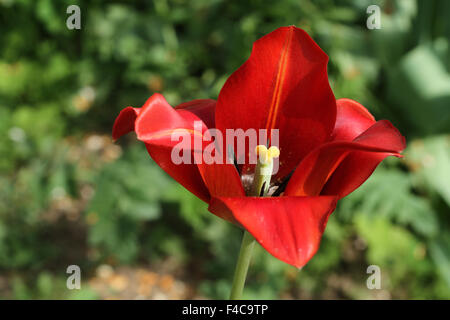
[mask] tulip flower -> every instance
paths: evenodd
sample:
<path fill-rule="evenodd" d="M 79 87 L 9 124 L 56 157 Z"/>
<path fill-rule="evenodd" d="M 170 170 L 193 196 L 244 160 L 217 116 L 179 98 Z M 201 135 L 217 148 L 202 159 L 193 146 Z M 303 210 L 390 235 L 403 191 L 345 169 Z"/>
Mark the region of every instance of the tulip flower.
<path fill-rule="evenodd" d="M 144 142 L 149 154 L 160 167 L 192 193 L 207 203 L 210 212 L 246 230 L 237 264 L 231 298 L 239 298 L 243 287 L 254 239 L 273 256 L 298 268 L 303 267 L 317 251 L 330 214 L 334 211 L 337 201 L 358 188 L 372 173 L 380 162 L 388 156 L 401 157 L 400 153 L 405 147 L 405 139 L 388 120 L 376 121 L 367 109 L 357 102 L 349 99 L 336 100 L 328 82 L 327 69 L 328 57 L 304 30 L 292 26 L 279 28 L 256 41 L 249 59 L 229 77 L 221 90 L 217 100 L 195 100 L 171 107 L 160 93 L 153 94 L 141 108 L 128 107 L 122 110 L 114 123 L 113 139 L 134 130 L 138 140 Z M 193 138 L 204 136 L 211 127 L 224 133 L 228 129 L 265 129 L 270 137 L 273 130 L 278 130 L 278 145 L 260 144 L 254 151 L 258 157 L 257 164 L 213 163 L 173 163 L 172 152 L 178 141 L 173 141 L 173 135 L 179 133 L 187 134 Z M 206 143 L 196 147 L 190 146 L 191 157 L 195 160 L 196 152 L 204 150 Z M 277 173 L 272 174 L 274 160 L 279 162 Z"/>

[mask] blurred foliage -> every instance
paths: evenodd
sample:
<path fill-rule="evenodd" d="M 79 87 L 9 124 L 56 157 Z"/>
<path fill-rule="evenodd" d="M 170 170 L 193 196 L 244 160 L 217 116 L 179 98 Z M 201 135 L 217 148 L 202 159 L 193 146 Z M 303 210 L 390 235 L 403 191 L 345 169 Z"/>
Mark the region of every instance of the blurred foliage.
<path fill-rule="evenodd" d="M 225 80 L 249 55 L 253 41 L 280 26 L 293 24 L 306 30 L 330 57 L 329 69 L 330 81 L 337 98 L 346 97 L 360 101 L 380 119 L 389 118 L 408 139 L 404 160 L 388 159 L 361 188 L 343 200 L 331 218 L 318 253 L 301 272 L 275 259 L 258 247 L 250 270 L 246 298 L 450 298 L 450 2 L 445 0 L 423 1 L 403 1 L 285 0 L 268 3 L 261 0 L 235 2 L 219 0 L 90 1 L 60 0 L 0 0 L 0 297 L 23 299 L 32 298 L 100 298 L 87 282 L 102 265 L 145 266 L 158 272 L 173 274 L 194 288 L 194 296 L 227 298 L 241 235 L 241 231 L 208 213 L 204 204 L 175 183 L 148 158 L 144 146 L 130 136 L 113 145 L 110 138 L 110 129 L 119 110 L 127 105 L 140 106 L 154 91 L 162 92 L 173 105 L 190 99 L 216 98 Z M 74 292 L 65 288 L 66 266 L 77 263 L 83 270 L 83 290 Z M 77 3 L 81 8 L 82 30 L 67 30 L 66 7 Z M 380 266 L 382 273 L 382 290 L 368 290 L 366 269 L 371 263 Z M 381 30 L 366 29 L 367 7 L 375 3 L 382 7 Z"/>

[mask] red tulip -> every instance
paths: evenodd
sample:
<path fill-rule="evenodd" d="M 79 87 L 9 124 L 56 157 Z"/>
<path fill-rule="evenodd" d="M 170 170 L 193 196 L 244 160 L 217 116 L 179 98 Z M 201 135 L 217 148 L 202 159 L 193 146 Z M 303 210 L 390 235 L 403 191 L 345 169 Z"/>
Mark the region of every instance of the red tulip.
<path fill-rule="evenodd" d="M 209 211 L 246 229 L 267 251 L 280 260 L 297 267 L 303 267 L 317 251 L 329 216 L 334 211 L 337 201 L 359 187 L 372 173 L 378 164 L 389 155 L 400 157 L 400 153 L 405 147 L 405 139 L 388 120 L 376 121 L 366 108 L 351 99 L 335 99 L 328 82 L 327 71 L 328 57 L 303 30 L 292 26 L 280 28 L 256 41 L 249 59 L 229 77 L 216 100 L 194 100 L 172 108 L 160 94 L 153 94 L 141 108 L 127 107 L 121 111 L 114 124 L 113 138 L 117 139 L 127 132 L 135 131 L 138 139 L 144 142 L 150 155 L 159 166 L 192 193 L 209 204 Z M 188 132 L 192 137 L 203 136 L 208 128 L 216 128 L 223 132 L 227 129 L 266 129 L 270 132 L 275 129 L 279 131 L 280 166 L 271 183 L 272 196 L 262 197 L 250 197 L 242 181 L 251 177 L 256 167 L 247 163 L 237 168 L 234 164 L 174 163 L 171 158 L 172 149 L 178 142 L 171 139 L 172 134 L 178 132 Z M 202 127 L 194 127 L 194 121 L 202 121 Z M 196 149 L 191 149 L 193 159 Z"/>

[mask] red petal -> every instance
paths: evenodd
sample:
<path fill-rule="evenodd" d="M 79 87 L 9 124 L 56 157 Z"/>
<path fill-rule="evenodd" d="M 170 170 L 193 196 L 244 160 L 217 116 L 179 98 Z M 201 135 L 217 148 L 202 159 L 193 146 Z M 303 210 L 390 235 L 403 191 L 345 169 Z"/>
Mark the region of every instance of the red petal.
<path fill-rule="evenodd" d="M 221 164 L 216 163 L 210 164 L 206 164 L 202 158 L 199 162 L 197 158 L 197 166 L 200 173 L 211 197 L 238 197 L 245 196 L 245 192 L 242 185 L 239 175 L 233 163 L 227 164 L 225 157 L 221 157 L 223 163 Z M 188 110 L 196 115 L 204 121 L 208 128 L 214 128 L 215 124 L 215 112 L 216 100 L 206 99 L 204 100 L 195 100 L 178 105 L 176 109 Z M 231 222 L 236 223 L 233 217 L 229 214 L 228 210 L 224 210 L 220 204 L 218 204 L 214 201 L 212 201 L 209 206 L 209 210 L 220 217 Z M 204 146 L 210 143 L 211 142 L 206 142 Z M 196 156 L 200 155 L 198 152 Z M 216 150 L 215 152 L 221 152 Z"/>
<path fill-rule="evenodd" d="M 218 199 L 228 208 L 239 223 L 252 234 L 255 238 L 270 254 L 279 259 L 298 268 L 304 266 L 318 250 L 321 238 L 330 214 L 334 211 L 336 204 L 336 197 L 321 196 L 319 197 L 285 197 L 263 198 L 254 197 L 246 198 L 222 198 Z"/>
<path fill-rule="evenodd" d="M 348 99 L 339 99 L 336 101 L 337 105 L 337 111 L 335 127 L 333 133 L 333 140 L 338 140 L 351 141 L 374 124 L 376 122 L 374 118 L 366 108 L 354 100 Z"/>
<path fill-rule="evenodd" d="M 175 109 L 179 110 L 184 109 L 182 110 L 187 110 L 193 113 L 203 121 L 208 128 L 215 128 L 215 113 L 216 101 L 211 99 L 197 99 L 199 100 L 194 100 L 177 105 Z"/>
<path fill-rule="evenodd" d="M 240 68 L 229 77 L 219 95 L 216 113 L 216 126 L 223 132 L 227 129 L 269 129 L 279 129 L 279 137 L 281 153 L 280 161 L 281 165 L 277 176 L 281 177 L 288 174 L 308 152 L 329 139 L 334 126 L 336 115 L 336 108 L 335 99 L 328 82 L 327 71 L 328 57 L 308 35 L 303 30 L 291 26 L 280 28 L 265 36 L 254 43 L 251 56 Z"/>
<path fill-rule="evenodd" d="M 173 140 L 171 136 L 175 133 L 190 135 L 193 149 L 194 143 L 194 138 L 201 140 L 204 132 L 208 129 L 201 119 L 191 112 L 183 109 L 176 110 L 170 106 L 162 95 L 156 93 L 150 97 L 141 109 L 139 114 L 135 122 L 135 131 L 139 140 L 152 145 L 158 145 L 170 147 L 176 146 L 180 140 Z M 195 128 L 195 122 L 200 124 L 199 128 Z"/>
<path fill-rule="evenodd" d="M 221 164 L 207 164 L 203 163 L 197 165 L 204 182 L 212 198 L 212 199 L 220 197 L 245 197 L 245 192 L 239 175 L 234 165 L 225 163 Z M 236 223 L 236 221 L 229 211 L 218 201 L 211 201 L 208 210 L 218 216 L 233 223 Z"/>
<path fill-rule="evenodd" d="M 323 188 L 321 194 L 324 195 L 335 195 L 339 197 L 339 199 L 345 197 L 356 189 L 367 180 L 379 164 L 388 156 L 392 155 L 392 153 L 377 153 L 371 152 L 353 151 L 347 155 L 343 161 L 339 165 L 330 177 Z"/>
<path fill-rule="evenodd" d="M 146 102 L 142 108 L 138 109 L 127 107 L 121 112 L 115 122 L 113 129 L 113 138 L 117 139 L 122 135 L 133 130 L 136 131 L 138 139 L 146 143 L 147 149 L 150 155 L 158 165 L 178 182 L 201 199 L 208 202 L 210 197 L 198 169 L 193 160 L 192 150 L 194 150 L 194 137 L 200 139 L 200 143 L 199 147 L 203 149 L 202 135 L 207 128 L 198 116 L 194 113 L 203 108 L 200 113 L 206 115 L 208 110 L 212 108 L 210 101 L 200 102 L 182 107 L 177 111 L 169 105 L 162 95 L 158 94 L 153 94 Z M 171 156 L 173 149 L 179 142 L 179 140 L 172 141 L 171 136 L 173 132 L 179 132 L 190 136 L 192 143 L 185 150 L 189 155 L 191 160 L 191 164 L 175 164 L 172 160 Z M 194 127 L 194 121 L 198 121 L 202 125 L 198 128 Z"/>
<path fill-rule="evenodd" d="M 243 187 L 241 181 L 240 177 L 234 165 L 232 164 L 217 164 L 215 163 L 211 164 L 207 164 L 203 163 L 198 165 L 199 170 L 208 189 L 212 197 L 236 197 L 245 196 L 245 192 Z"/>
<path fill-rule="evenodd" d="M 336 141 L 325 144 L 312 152 L 303 160 L 296 169 L 287 186 L 285 191 L 285 195 L 294 196 L 313 196 L 321 194 L 323 187 L 333 173 L 337 171 L 340 181 L 330 181 L 330 187 L 325 194 L 330 194 L 330 191 L 336 192 L 332 195 L 344 196 L 355 189 L 350 190 L 349 186 L 356 187 L 363 183 L 370 175 L 375 168 L 374 164 L 377 164 L 388 155 L 400 156 L 399 154 L 405 147 L 405 142 L 404 138 L 392 124 L 386 120 L 382 120 L 377 122 L 351 142 L 341 141 Z M 354 152 L 364 154 L 345 162 L 346 156 L 353 155 Z M 355 162 L 358 158 L 362 162 Z"/>
<path fill-rule="evenodd" d="M 233 163 L 226 163 L 227 159 L 220 150 L 214 148 L 215 152 L 220 152 L 222 163 L 218 163 L 206 164 L 203 158 L 196 161 L 198 169 L 208 190 L 211 197 L 242 197 L 246 195 L 242 185 L 240 177 Z M 216 100 L 205 99 L 207 100 L 194 100 L 177 106 L 176 109 L 190 110 L 205 122 L 209 128 L 214 128 L 215 116 L 215 110 Z M 211 212 L 231 222 L 235 222 L 234 218 L 221 208 L 216 206 L 216 202 L 211 202 L 209 208 Z M 195 156 L 201 156 L 201 153 L 196 153 Z M 205 142 L 205 146 L 212 142 Z M 209 138 L 213 138 L 209 135 L 205 136 Z"/>
<path fill-rule="evenodd" d="M 120 113 L 116 119 L 113 126 L 113 130 L 112 134 L 113 140 L 118 140 L 122 136 L 134 130 L 135 121 L 139 113 L 140 109 L 131 107 L 125 107 Z"/>

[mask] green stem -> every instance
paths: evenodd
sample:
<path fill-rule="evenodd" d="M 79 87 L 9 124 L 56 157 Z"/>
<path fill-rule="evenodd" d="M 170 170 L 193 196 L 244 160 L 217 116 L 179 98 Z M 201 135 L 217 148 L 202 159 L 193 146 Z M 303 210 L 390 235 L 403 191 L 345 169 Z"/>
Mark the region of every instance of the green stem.
<path fill-rule="evenodd" d="M 255 241 L 252 235 L 248 232 L 244 231 L 241 247 L 235 270 L 235 272 L 230 295 L 230 300 L 238 300 L 242 298 L 242 294 L 245 283 L 246 278 L 248 269 L 250 262 Z"/>

